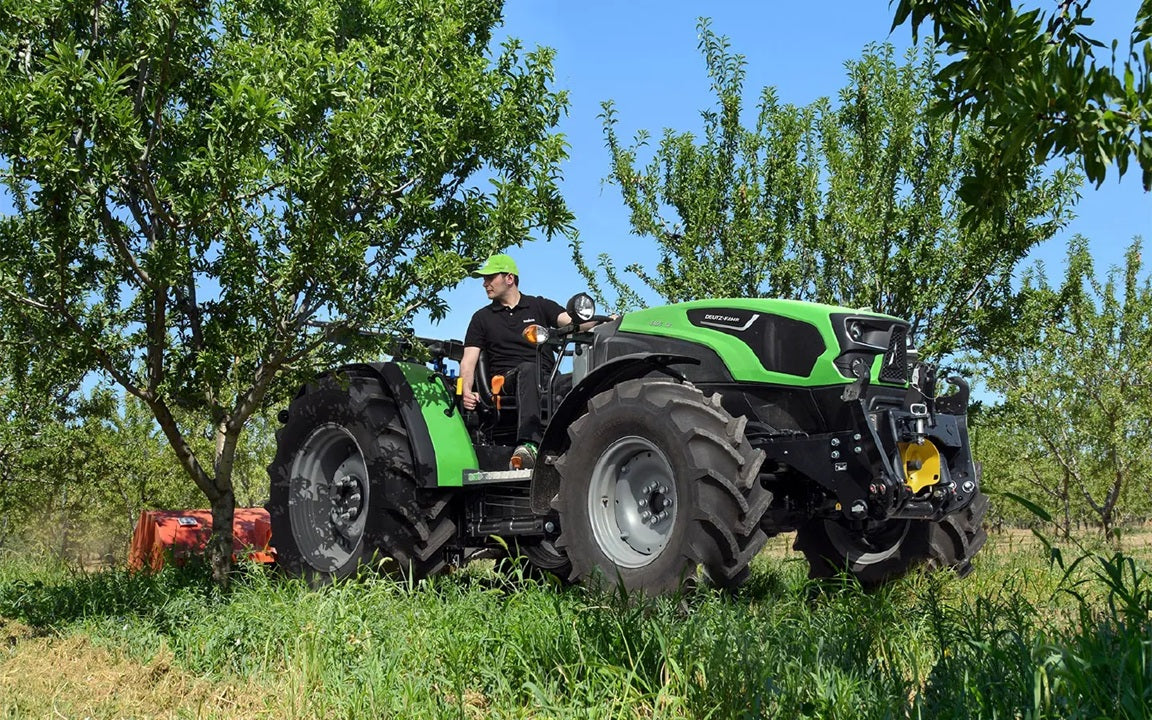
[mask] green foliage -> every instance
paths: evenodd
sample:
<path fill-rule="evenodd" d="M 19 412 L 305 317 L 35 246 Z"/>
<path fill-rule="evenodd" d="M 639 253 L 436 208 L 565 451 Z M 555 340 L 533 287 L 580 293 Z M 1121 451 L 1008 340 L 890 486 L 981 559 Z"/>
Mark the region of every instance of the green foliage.
<path fill-rule="evenodd" d="M 891 45 L 869 47 L 861 59 L 847 64 L 848 81 L 836 104 L 824 98 L 804 107 L 782 104 L 771 87 L 760 92 L 753 126 L 744 126 L 744 59 L 701 20 L 700 41 L 716 104 L 702 112 L 703 134 L 666 129 L 657 144 L 642 130 L 630 146 L 617 135 L 617 114 L 611 101 L 603 103 L 603 128 L 613 163 L 607 180 L 619 188 L 636 235 L 652 239 L 660 259 L 652 269 L 635 263 L 626 269 L 669 303 L 706 297 L 779 296 L 876 309 L 911 320 L 923 350 L 936 357 L 964 346 L 985 326 L 1001 319 L 1015 266 L 1030 249 L 1051 236 L 1066 220 L 1077 181 L 1064 171 L 1045 178 L 1033 173 L 1009 189 L 1009 211 L 963 227 L 957 221 L 964 206 L 957 194 L 960 180 L 980 160 L 982 127 L 972 122 L 952 123 L 929 114 L 937 62 L 931 48 L 910 50 L 902 65 Z M 643 299 L 616 270 L 608 256 L 601 256 L 599 267 L 626 310 L 643 304 Z M 577 243 L 577 262 L 594 287 L 599 286 Z"/>
<path fill-rule="evenodd" d="M 1066 274 L 1059 286 L 1051 286 L 1039 264 L 1025 274 L 1016 321 L 984 347 L 981 362 L 988 389 L 1003 396 L 1003 405 L 990 415 L 976 441 L 984 455 L 985 476 L 990 488 L 1016 491 L 1055 511 L 1066 531 L 1074 521 L 1090 519 L 1101 524 L 1106 533 L 1123 519 L 1146 518 L 1152 510 L 1142 482 L 1152 467 L 1152 451 L 1145 439 L 1152 435 L 1152 387 L 1149 383 L 1148 347 L 1152 346 L 1152 280 L 1143 268 L 1139 238 L 1128 248 L 1124 266 L 1111 269 L 1099 278 L 1082 237 L 1069 243 Z M 989 447 L 982 444 L 988 435 L 999 436 Z"/>
<path fill-rule="evenodd" d="M 521 577 L 513 584 L 478 567 L 414 587 L 375 576 L 314 591 L 300 583 L 279 581 L 256 568 L 226 591 L 206 587 L 204 569 L 167 569 L 158 575 L 37 573 L 0 562 L 0 615 L 63 635 L 79 633 L 144 660 L 164 652 L 184 670 L 221 683 L 237 677 L 266 683 L 266 710 L 277 715 L 320 717 L 535 717 L 642 718 L 1139 717 L 1147 702 L 1148 569 L 1129 558 L 1104 558 L 1065 577 L 1063 567 L 1049 567 L 1036 552 L 991 551 L 981 556 L 981 572 L 962 582 L 942 576 L 905 580 L 878 594 L 864 594 L 850 586 L 808 593 L 800 563 L 762 558 L 739 600 L 701 590 L 684 598 L 647 601 L 589 596 L 579 589 L 556 589 Z"/>
<path fill-rule="evenodd" d="M 123 560 L 134 525 L 143 509 L 202 506 L 203 498 L 186 480 L 178 461 L 145 404 L 133 397 L 125 397 L 99 386 L 78 398 L 74 407 L 35 415 L 22 393 L 0 387 L 0 405 L 10 409 L 0 420 L 0 452 L 5 460 L 0 467 L 0 547 L 37 547 L 73 561 Z M 237 448 L 233 477 L 239 504 L 254 505 L 264 501 L 268 489 L 265 468 L 273 452 L 273 421 L 263 414 L 254 416 Z M 210 426 L 188 440 L 198 454 L 211 456 L 213 440 Z M 181 422 L 191 427 L 195 422 L 180 410 Z"/>
<path fill-rule="evenodd" d="M 142 4 L 71 0 L 5 1 L 0 16 L 0 174 L 17 212 L 0 220 L 0 299 L 9 353 L 39 365 L 37 390 L 96 369 L 147 404 L 189 476 L 217 509 L 231 508 L 233 462 L 240 432 L 250 418 L 321 369 L 363 352 L 375 341 L 347 330 L 398 327 L 421 307 L 440 317 L 446 310 L 439 293 L 463 278 L 476 257 L 525 240 L 535 229 L 548 237 L 570 230 L 571 219 L 556 186 L 567 146 L 553 129 L 566 107 L 566 96 L 551 90 L 553 52 L 543 49 L 526 52 L 513 40 L 490 52 L 491 30 L 502 21 L 499 1 L 374 3 L 361 0 L 240 1 L 172 0 Z M 189 439 L 206 426 L 213 430 L 209 463 Z M 360 338 L 349 345 L 329 342 L 336 336 Z M 196 411 L 182 425 L 177 409 Z"/>
<path fill-rule="evenodd" d="M 1014 0 L 900 0 L 896 5 L 893 29 L 909 21 L 915 38 L 922 24 L 930 20 L 936 39 L 955 59 L 938 72 L 941 112 L 956 111 L 961 118 L 979 117 L 988 129 L 980 144 L 986 160 L 965 183 L 964 193 L 976 210 L 983 201 L 1002 208 L 999 186 L 1007 178 L 1020 178 L 1049 159 L 1077 156 L 1088 179 L 1100 185 L 1112 163 L 1121 177 L 1133 161 L 1140 167 L 1145 190 L 1152 187 L 1152 0 L 1141 1 L 1128 41 L 1113 40 L 1109 48 L 1087 35 L 1093 21 L 1088 11 L 1091 0 L 1076 0 L 1054 3 L 1051 11 L 1015 5 Z"/>

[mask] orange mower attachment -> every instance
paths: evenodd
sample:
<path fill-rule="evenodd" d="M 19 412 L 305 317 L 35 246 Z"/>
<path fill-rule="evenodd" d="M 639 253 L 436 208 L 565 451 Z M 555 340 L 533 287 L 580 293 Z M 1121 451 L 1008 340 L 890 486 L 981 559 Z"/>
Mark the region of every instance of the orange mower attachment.
<path fill-rule="evenodd" d="M 154 571 L 160 570 L 168 558 L 180 566 L 189 558 L 203 554 L 210 536 L 212 523 L 210 510 L 145 510 L 141 512 L 132 538 L 128 560 L 130 570 L 150 569 Z M 235 508 L 233 524 L 233 560 L 242 557 L 261 563 L 275 562 L 274 550 L 270 547 L 271 529 L 268 512 L 262 508 Z"/>

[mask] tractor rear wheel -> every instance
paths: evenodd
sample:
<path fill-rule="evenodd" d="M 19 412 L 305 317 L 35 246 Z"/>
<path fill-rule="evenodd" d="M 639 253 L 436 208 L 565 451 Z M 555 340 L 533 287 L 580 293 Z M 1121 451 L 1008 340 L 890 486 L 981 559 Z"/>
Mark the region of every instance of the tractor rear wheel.
<path fill-rule="evenodd" d="M 707 576 L 726 586 L 746 576 L 747 565 L 768 539 L 759 524 L 771 498 L 757 477 L 765 452 L 753 449 L 744 434 L 745 418 L 734 418 L 721 407 L 719 395 L 708 398 L 690 384 L 641 379 L 624 382 L 591 398 L 588 412 L 569 427 L 570 446 L 555 464 L 562 480 L 553 505 L 560 515 L 561 534 L 556 545 L 569 557 L 572 581 L 620 583 L 627 589 L 651 595 L 675 591 L 702 566 Z"/>
<path fill-rule="evenodd" d="M 988 497 L 977 490 L 977 495 L 967 507 L 936 522 L 920 520 L 893 520 L 859 531 L 836 519 L 814 519 L 804 524 L 797 532 L 794 548 L 804 553 L 809 563 L 809 578 L 826 579 L 845 573 L 855 577 L 865 588 L 875 588 L 902 576 L 917 568 L 928 570 L 951 568 L 961 578 L 972 571 L 971 560 L 984 544 L 988 536 L 982 522 L 988 506 Z"/>
<path fill-rule="evenodd" d="M 278 565 L 290 575 L 304 577 L 315 586 L 352 575 L 362 563 L 379 562 L 383 569 L 407 578 L 418 579 L 440 571 L 445 563 L 443 547 L 456 533 L 455 524 L 446 512 L 447 498 L 440 493 L 416 487 L 409 441 L 395 404 L 376 377 L 364 371 L 350 370 L 324 377 L 304 389 L 289 405 L 285 424 L 277 433 L 277 454 L 268 469 L 270 480 L 269 512 Z"/>

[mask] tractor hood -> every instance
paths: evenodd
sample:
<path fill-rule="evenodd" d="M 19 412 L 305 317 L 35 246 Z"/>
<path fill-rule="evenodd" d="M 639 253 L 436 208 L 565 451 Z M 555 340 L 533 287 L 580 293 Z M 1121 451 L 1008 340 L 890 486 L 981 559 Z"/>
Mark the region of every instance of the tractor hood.
<path fill-rule="evenodd" d="M 668 338 L 704 346 L 718 355 L 734 381 L 810 386 L 843 384 L 854 381 L 853 364 L 862 361 L 871 369 L 872 381 L 894 385 L 905 384 L 907 375 L 906 347 L 909 323 L 893 316 L 862 310 L 784 299 L 734 298 L 696 301 L 646 309 L 624 315 L 617 332 Z"/>

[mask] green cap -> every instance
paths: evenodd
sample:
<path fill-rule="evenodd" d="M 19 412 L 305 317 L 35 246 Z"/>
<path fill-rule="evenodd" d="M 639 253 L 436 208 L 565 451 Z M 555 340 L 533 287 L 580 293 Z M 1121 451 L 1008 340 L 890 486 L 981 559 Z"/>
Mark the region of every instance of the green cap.
<path fill-rule="evenodd" d="M 519 275 L 516 263 L 508 254 L 496 254 L 489 257 L 481 267 L 471 273 L 473 277 L 479 277 L 501 273 L 510 273 Z"/>

